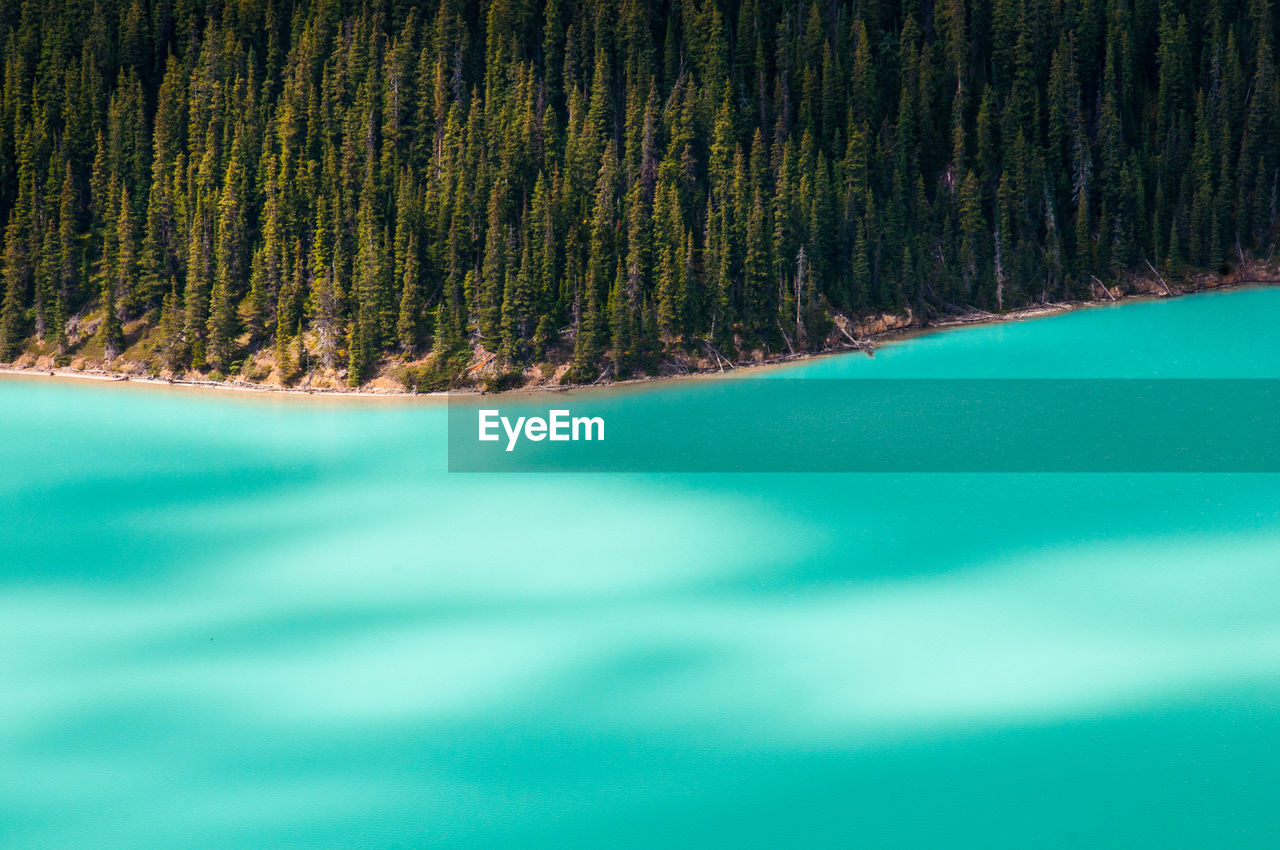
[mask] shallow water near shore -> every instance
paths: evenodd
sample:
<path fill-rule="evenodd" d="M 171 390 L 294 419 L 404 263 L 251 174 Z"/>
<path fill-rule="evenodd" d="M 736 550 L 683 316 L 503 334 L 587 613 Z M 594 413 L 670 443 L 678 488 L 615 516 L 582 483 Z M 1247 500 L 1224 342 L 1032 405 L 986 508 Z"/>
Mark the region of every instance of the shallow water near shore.
<path fill-rule="evenodd" d="M 1259 474 L 448 475 L 441 405 L 334 404 L 18 379 L 0 381 L 0 798 L 0 846 L 699 846 L 1264 847 L 1280 843 L 1280 769 L 1280 476 Z M 899 341 L 876 352 L 823 358 L 727 377 L 760 382 L 755 415 L 787 416 L 770 403 L 770 377 L 1005 377 L 1280 378 L 1280 289 L 1253 289 L 1082 310 L 1031 321 L 971 327 Z M 713 379 L 621 389 L 639 411 L 666 392 L 697 393 Z"/>

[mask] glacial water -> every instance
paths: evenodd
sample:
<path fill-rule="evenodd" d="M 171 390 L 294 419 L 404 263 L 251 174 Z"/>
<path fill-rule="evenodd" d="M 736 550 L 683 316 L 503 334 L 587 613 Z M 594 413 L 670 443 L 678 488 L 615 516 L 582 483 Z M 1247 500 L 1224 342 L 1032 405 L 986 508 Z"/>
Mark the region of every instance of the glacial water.
<path fill-rule="evenodd" d="M 477 847 L 1277 847 L 1280 835 L 1280 476 L 1263 474 L 446 474 L 444 409 L 438 402 L 324 400 L 16 378 L 0 380 L 0 847 L 472 846 Z M 1055 317 L 920 336 L 884 347 L 873 360 L 857 353 L 736 375 L 758 391 L 737 395 L 745 416 L 787 416 L 770 401 L 771 377 L 1280 377 L 1280 289 L 1257 289 L 1082 310 Z M 638 416 L 664 394 L 711 392 L 717 381 L 698 379 L 612 391 Z M 681 434 L 655 435 L 655 454 Z"/>

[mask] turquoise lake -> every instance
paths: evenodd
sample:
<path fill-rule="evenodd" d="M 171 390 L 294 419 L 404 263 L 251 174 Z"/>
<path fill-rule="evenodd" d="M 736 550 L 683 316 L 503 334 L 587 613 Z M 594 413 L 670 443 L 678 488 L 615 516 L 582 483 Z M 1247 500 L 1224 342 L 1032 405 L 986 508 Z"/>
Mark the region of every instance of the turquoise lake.
<path fill-rule="evenodd" d="M 4 377 L 0 382 L 0 847 L 474 846 L 479 847 L 1278 847 L 1280 839 L 1280 476 L 1264 474 L 447 474 L 445 408 L 438 401 L 324 400 Z M 852 377 L 1280 378 L 1280 289 L 1259 288 L 1084 309 L 1053 317 L 918 336 L 882 348 L 730 376 L 753 384 L 743 415 L 787 416 L 770 404 L 769 379 Z M 696 379 L 613 390 L 638 415 L 663 394 L 712 392 L 717 380 Z"/>

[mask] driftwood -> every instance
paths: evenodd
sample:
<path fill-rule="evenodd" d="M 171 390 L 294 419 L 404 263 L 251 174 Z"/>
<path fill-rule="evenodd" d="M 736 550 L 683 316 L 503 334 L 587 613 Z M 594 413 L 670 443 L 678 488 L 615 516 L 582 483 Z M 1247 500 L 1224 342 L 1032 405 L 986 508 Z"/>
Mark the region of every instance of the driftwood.
<path fill-rule="evenodd" d="M 874 354 L 875 346 L 873 342 L 869 340 L 856 338 L 849 333 L 841 323 L 836 323 L 839 330 L 849 342 L 851 346 L 854 350 L 862 351 L 868 353 L 869 355 Z"/>
<path fill-rule="evenodd" d="M 1144 262 L 1152 272 L 1163 288 L 1166 294 L 1171 296 L 1172 294 L 1169 287 L 1163 278 L 1149 260 L 1144 258 Z"/>
<path fill-rule="evenodd" d="M 687 363 L 679 359 L 666 359 L 661 362 L 661 366 L 667 373 L 685 375 L 690 374 L 691 371 Z"/>
<path fill-rule="evenodd" d="M 779 321 L 778 325 L 780 333 L 781 333 L 788 348 L 789 352 L 793 357 L 795 353 L 790 340 L 782 326 Z"/>
<path fill-rule="evenodd" d="M 1091 273 L 1090 278 L 1103 288 L 1104 292 L 1109 296 L 1110 300 L 1115 301 L 1116 299 L 1114 295 L 1106 285 L 1099 279 Z"/>
<path fill-rule="evenodd" d="M 706 347 L 716 358 L 720 372 L 724 372 L 724 365 L 728 365 L 730 369 L 734 368 L 732 362 L 725 358 L 709 340 L 703 339 L 702 342 Z"/>

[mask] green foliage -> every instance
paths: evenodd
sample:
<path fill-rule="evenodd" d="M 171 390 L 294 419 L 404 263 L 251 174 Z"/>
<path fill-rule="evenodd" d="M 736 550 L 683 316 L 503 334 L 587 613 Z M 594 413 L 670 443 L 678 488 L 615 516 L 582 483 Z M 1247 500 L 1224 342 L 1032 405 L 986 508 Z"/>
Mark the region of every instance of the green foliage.
<path fill-rule="evenodd" d="M 103 286 L 103 318 L 98 332 L 104 353 L 104 359 L 108 361 L 114 360 L 124 350 L 125 340 L 119 316 L 114 282 L 108 280 Z"/>
<path fill-rule="evenodd" d="M 492 393 L 501 392 L 523 386 L 525 379 L 523 372 L 519 370 L 496 372 L 484 380 L 483 387 L 485 392 Z"/>
<path fill-rule="evenodd" d="M 123 349 L 122 325 L 151 324 L 150 368 L 219 370 L 269 351 L 286 382 L 313 368 L 343 369 L 359 385 L 391 356 L 431 354 L 431 368 L 406 376 L 412 387 L 452 386 L 477 343 L 499 356 L 502 374 L 543 358 L 572 358 L 571 381 L 654 370 L 665 356 L 714 344 L 729 355 L 823 346 L 831 313 L 911 308 L 924 318 L 963 306 L 998 309 L 1087 291 L 1089 278 L 1136 266 L 1213 268 L 1242 252 L 1271 253 L 1280 205 L 1280 76 L 1276 69 L 1276 17 L 1265 3 L 1107 2 L 1096 0 L 944 0 L 940 3 L 746 0 L 625 3 L 504 0 L 487 4 L 174 3 L 103 0 L 0 15 L 0 360 L 12 360 L 32 341 L 68 354 L 72 321 L 97 310 L 104 352 Z"/>

